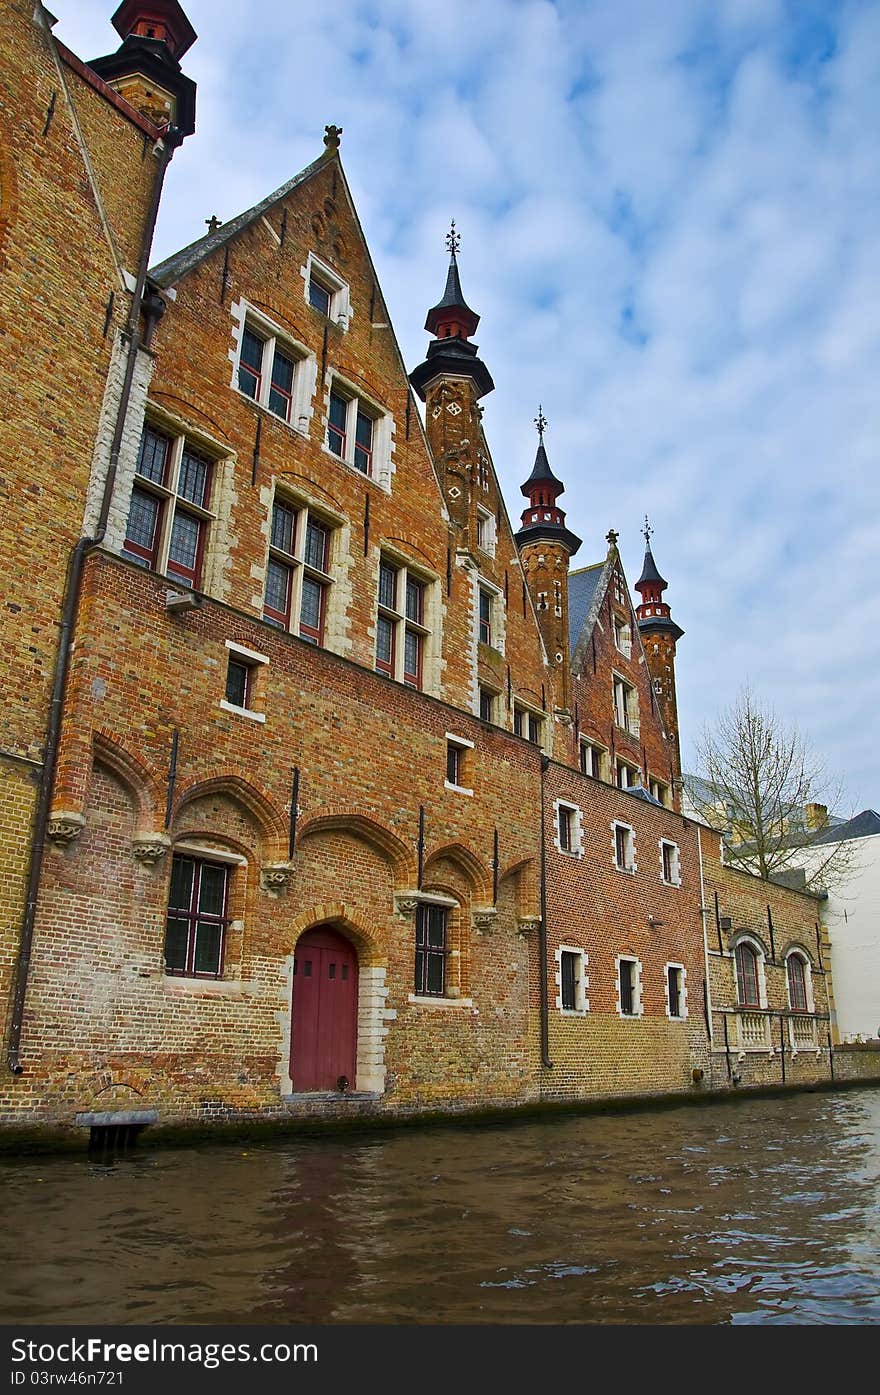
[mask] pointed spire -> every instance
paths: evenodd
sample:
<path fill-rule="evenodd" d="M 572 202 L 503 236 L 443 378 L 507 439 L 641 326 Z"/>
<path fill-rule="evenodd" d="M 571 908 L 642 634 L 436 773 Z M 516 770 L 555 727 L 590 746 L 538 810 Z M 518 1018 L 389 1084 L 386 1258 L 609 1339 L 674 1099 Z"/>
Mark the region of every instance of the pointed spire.
<path fill-rule="evenodd" d="M 530 477 L 521 485 L 521 491 L 529 501 L 522 515 L 522 528 L 516 536 L 518 543 L 534 540 L 540 532 L 541 537 L 562 542 L 572 556 L 579 547 L 581 542 L 565 525 L 565 513 L 556 503 L 558 496 L 564 492 L 564 485 L 552 472 L 544 443 L 544 433 L 548 424 L 540 404 L 538 414 L 534 419 L 539 439 L 534 465 Z"/>
<path fill-rule="evenodd" d="M 644 527 L 641 532 L 645 538 L 646 547 L 642 574 L 636 586 L 645 600 L 645 592 L 649 586 L 656 592 L 655 600 L 659 600 L 663 591 L 667 588 L 668 584 L 658 570 L 651 551 L 650 540 L 654 530 L 651 528 L 646 514 Z"/>
<path fill-rule="evenodd" d="M 635 586 L 642 598 L 637 610 L 639 627 L 642 632 L 668 632 L 675 642 L 684 632 L 672 619 L 669 605 L 663 599 L 663 592 L 667 589 L 668 583 L 659 572 L 653 556 L 650 540 L 653 532 L 646 515 L 642 531 L 646 544 L 644 563 L 642 573 Z"/>
<path fill-rule="evenodd" d="M 521 492 L 532 501 L 533 506 L 537 507 L 554 503 L 559 494 L 564 493 L 564 486 L 552 472 L 544 444 L 544 432 L 548 423 L 539 404 L 538 416 L 533 420 L 539 435 L 539 442 L 531 475 L 521 487 Z"/>
<path fill-rule="evenodd" d="M 480 317 L 466 304 L 461 287 L 456 253 L 460 250 L 461 238 L 453 219 L 445 240 L 450 259 L 444 293 L 440 301 L 429 310 L 424 327 L 439 338 L 456 337 L 468 339 L 475 333 Z"/>
<path fill-rule="evenodd" d="M 477 346 L 469 341 L 480 321 L 480 316 L 467 305 L 462 291 L 457 260 L 461 239 L 453 218 L 445 240 L 450 259 L 444 292 L 441 300 L 428 311 L 424 327 L 436 337 L 429 345 L 425 361 L 414 369 L 409 380 L 424 401 L 427 385 L 438 376 L 466 376 L 472 378 L 478 399 L 494 389 L 494 383 L 487 369 L 477 355 Z"/>

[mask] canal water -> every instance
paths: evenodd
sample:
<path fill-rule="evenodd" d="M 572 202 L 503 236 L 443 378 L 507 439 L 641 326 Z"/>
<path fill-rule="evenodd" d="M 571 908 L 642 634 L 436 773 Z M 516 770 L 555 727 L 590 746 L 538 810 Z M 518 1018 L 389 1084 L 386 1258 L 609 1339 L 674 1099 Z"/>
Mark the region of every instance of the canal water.
<path fill-rule="evenodd" d="M 479 1127 L 440 1127 L 268 1144 L 139 1151 L 110 1164 L 66 1157 L 0 1163 L 0 1323 L 403 1323 L 872 1324 L 880 1322 L 880 1089 L 862 1089 L 621 1114 L 594 1114 Z"/>

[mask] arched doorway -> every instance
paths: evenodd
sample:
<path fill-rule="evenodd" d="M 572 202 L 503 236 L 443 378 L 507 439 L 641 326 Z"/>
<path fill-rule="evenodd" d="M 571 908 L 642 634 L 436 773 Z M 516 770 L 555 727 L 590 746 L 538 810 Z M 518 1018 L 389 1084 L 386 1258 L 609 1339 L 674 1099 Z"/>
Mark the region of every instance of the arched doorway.
<path fill-rule="evenodd" d="M 342 1076 L 354 1089 L 357 1057 L 358 963 L 356 949 L 345 937 L 327 926 L 304 932 L 297 943 L 294 960 L 290 1072 L 293 1091 L 338 1090 Z"/>

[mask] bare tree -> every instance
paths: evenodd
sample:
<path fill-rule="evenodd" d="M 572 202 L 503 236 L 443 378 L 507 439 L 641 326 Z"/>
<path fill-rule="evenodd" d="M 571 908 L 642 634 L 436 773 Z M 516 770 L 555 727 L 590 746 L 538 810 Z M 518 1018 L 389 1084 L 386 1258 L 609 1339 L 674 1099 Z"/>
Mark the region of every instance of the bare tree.
<path fill-rule="evenodd" d="M 807 889 L 822 890 L 841 884 L 854 857 L 850 841 L 822 841 L 828 831 L 827 810 L 839 804 L 840 789 L 795 727 L 787 727 L 771 708 L 762 708 L 749 688 L 745 687 L 731 706 L 720 715 L 714 728 L 705 727 L 696 749 L 702 777 L 686 780 L 687 793 L 697 814 L 725 835 L 725 861 L 768 879 L 802 868 Z M 807 812 L 813 806 L 813 827 Z"/>

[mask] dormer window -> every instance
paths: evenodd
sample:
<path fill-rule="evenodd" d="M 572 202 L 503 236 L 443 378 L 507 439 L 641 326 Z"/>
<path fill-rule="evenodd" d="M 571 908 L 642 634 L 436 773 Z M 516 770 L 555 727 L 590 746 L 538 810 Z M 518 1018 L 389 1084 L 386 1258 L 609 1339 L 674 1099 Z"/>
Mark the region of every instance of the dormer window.
<path fill-rule="evenodd" d="M 347 329 L 351 318 L 350 287 L 325 263 L 310 253 L 305 267 L 301 268 L 304 284 L 305 301 L 322 316 L 343 330 Z"/>

